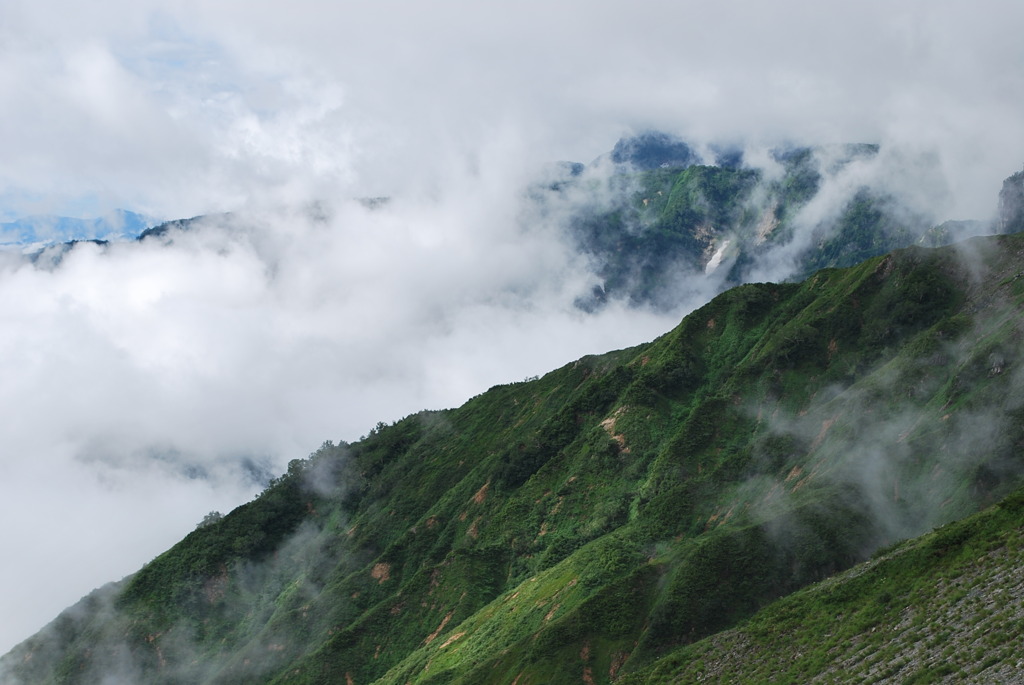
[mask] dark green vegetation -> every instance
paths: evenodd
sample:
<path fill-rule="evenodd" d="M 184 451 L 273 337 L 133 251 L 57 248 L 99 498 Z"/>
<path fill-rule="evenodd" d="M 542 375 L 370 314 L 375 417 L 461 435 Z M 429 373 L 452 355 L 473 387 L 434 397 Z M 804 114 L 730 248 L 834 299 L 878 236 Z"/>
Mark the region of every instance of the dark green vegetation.
<path fill-rule="evenodd" d="M 796 647 L 808 661 L 766 661 L 769 671 L 742 671 L 755 683 L 771 671 L 799 682 L 828 668 L 827 631 L 847 650 L 844 636 L 859 635 L 903 612 L 933 572 L 951 583 L 972 553 L 1015 554 L 1018 547 L 1004 527 L 1021 509 L 1011 499 L 986 517 L 946 527 L 910 547 L 892 548 L 851 576 L 790 595 L 869 558 L 877 549 L 959 519 L 999 500 L 1020 484 L 1024 466 L 1024 386 L 1021 382 L 1024 237 L 998 236 L 940 249 L 910 248 L 846 269 L 824 269 L 801 284 L 750 284 L 730 290 L 685 318 L 676 329 L 647 345 L 580 360 L 532 381 L 495 387 L 454 410 L 415 414 L 350 445 L 326 445 L 306 460 L 298 460 L 258 498 L 196 531 L 131 577 L 91 595 L 0 661 L 14 683 L 96 683 L 109 674 L 134 683 L 547 683 L 672 677 L 725 666 L 717 645 L 741 644 L 754 656 Z M 921 657 L 912 672 L 925 683 L 943 664 Z M 889 668 L 907 658 L 899 650 L 863 662 Z M 911 612 L 909 624 L 924 630 L 929 617 Z"/>
<path fill-rule="evenodd" d="M 738 683 L 871 682 L 928 683 L 1002 683 L 1019 681 L 1024 617 L 1024 490 L 1019 490 L 988 510 L 877 554 L 871 561 L 778 601 L 739 626 L 683 648 L 641 672 L 622 678 L 621 683 L 733 682 Z"/>
<path fill-rule="evenodd" d="M 791 272 L 801 279 L 821 268 L 854 265 L 870 257 L 915 244 L 934 246 L 951 243 L 960 231 L 933 229 L 929 219 L 907 208 L 900 198 L 866 186 L 837 190 L 835 179 L 851 164 L 868 162 L 880 152 L 876 145 L 848 145 L 834 149 L 796 148 L 774 151 L 770 170 L 745 164 L 741 151 L 718 150 L 713 164 L 701 164 L 701 158 L 684 143 L 662 134 L 651 133 L 619 142 L 608 158 L 616 165 L 608 176 L 575 168 L 567 179 L 537 194 L 538 202 L 568 206 L 570 233 L 580 252 L 590 257 L 602 284 L 578 303 L 585 310 L 595 309 L 611 298 L 624 298 L 631 303 L 671 309 L 688 289 L 700 289 L 705 271 L 715 272 L 714 288 L 749 282 L 763 260 L 779 262 L 779 250 L 788 253 L 780 259 L 791 262 Z M 814 199 L 819 201 L 816 210 L 801 214 Z M 581 193 L 587 199 L 580 207 L 574 205 Z M 833 199 L 821 200 L 819 193 Z"/>
<path fill-rule="evenodd" d="M 998 226 L 1001 233 L 1013 233 L 1024 231 L 1024 171 L 1020 171 L 1005 179 L 999 194 L 998 219 Z"/>

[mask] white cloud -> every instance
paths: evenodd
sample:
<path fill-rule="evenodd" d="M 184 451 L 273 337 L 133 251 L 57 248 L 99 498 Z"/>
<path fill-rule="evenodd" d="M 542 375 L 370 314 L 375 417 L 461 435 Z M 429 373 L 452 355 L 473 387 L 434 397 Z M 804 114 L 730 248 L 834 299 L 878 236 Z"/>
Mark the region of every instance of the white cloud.
<path fill-rule="evenodd" d="M 240 458 L 278 467 L 329 439 L 354 439 L 371 426 L 422 408 L 451 406 L 490 385 L 544 372 L 583 354 L 644 341 L 669 328 L 673 319 L 611 307 L 597 317 L 582 317 L 570 304 L 589 277 L 542 221 L 521 222 L 521 183 L 545 161 L 592 160 L 625 132 L 656 126 L 692 139 L 819 142 L 875 141 L 908 157 L 887 157 L 883 169 L 910 168 L 931 154 L 945 178 L 950 218 L 986 217 L 1001 183 L 1024 159 L 1021 24 L 1024 6 L 991 0 L 967 7 L 953 2 L 772 3 L 636 2 L 415 3 L 395 0 L 365 4 L 158 0 L 81 5 L 57 0 L 10 0 L 0 22 L 0 216 L 35 213 L 99 214 L 118 206 L 172 218 L 235 210 L 236 222 L 175 237 L 174 244 L 79 246 L 54 270 L 0 267 L 0 445 L 0 499 L 4 521 L 34 520 L 0 529 L 0 544 L 18 563 L 3 571 L 1 651 L 100 582 L 129 572 L 184 533 L 211 508 L 226 509 L 252 494 Z M 395 200 L 373 213 L 348 199 L 387 194 Z M 328 218 L 317 223 L 295 209 L 317 201 Z"/>
<path fill-rule="evenodd" d="M 105 4 L 106 11 L 15 1 L 9 41 L 0 53 L 5 89 L 5 185 L 32 190 L 41 185 L 67 203 L 89 192 L 170 217 L 228 208 L 271 192 L 293 193 L 312 184 L 344 194 L 381 194 L 419 179 L 454 147 L 469 154 L 486 140 L 494 126 L 510 121 L 521 130 L 532 159 L 571 158 L 590 161 L 625 129 L 655 126 L 698 138 L 909 141 L 936 149 L 958 181 L 980 178 L 962 204 L 966 213 L 987 209 L 989 187 L 1018 166 L 1023 135 L 1013 123 L 1024 93 L 1024 80 L 1014 68 L 1024 52 L 1014 34 L 1024 9 L 994 0 L 965 9 L 956 3 L 880 2 L 834 5 L 675 2 L 515 4 L 381 2 L 361 7 L 306 1 L 284 8 L 268 3 L 154 1 Z"/>
<path fill-rule="evenodd" d="M 481 173 L 447 180 L 441 195 L 370 210 L 353 201 L 326 207 L 327 219 L 289 211 L 234 215 L 142 243 L 79 244 L 52 267 L 11 264 L 0 271 L 0 375 L 0 403 L 6 419 L 0 424 L 0 496 L 9 526 L 0 529 L 0 544 L 17 563 L 4 566 L 2 586 L 15 589 L 0 639 L 13 644 L 100 582 L 126 575 L 185 534 L 208 510 L 228 510 L 259 490 L 251 472 L 281 473 L 289 459 L 304 457 L 326 439 L 355 440 L 375 425 L 422 409 L 454 406 L 491 385 L 545 372 L 577 357 L 649 339 L 671 325 L 666 317 L 611 308 L 601 317 L 588 317 L 573 308 L 572 299 L 588 282 L 549 225 L 524 225 L 515 218 L 519 203 L 510 186 Z M 48 600 L 20 601 L 25 587 Z"/>

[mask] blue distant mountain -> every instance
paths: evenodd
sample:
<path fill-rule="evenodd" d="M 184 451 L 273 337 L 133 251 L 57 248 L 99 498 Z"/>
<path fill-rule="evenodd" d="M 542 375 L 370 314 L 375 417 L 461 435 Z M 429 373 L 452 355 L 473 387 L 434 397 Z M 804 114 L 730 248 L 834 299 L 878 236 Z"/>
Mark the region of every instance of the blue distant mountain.
<path fill-rule="evenodd" d="M 119 209 L 101 217 L 87 219 L 46 215 L 24 217 L 11 222 L 0 223 L 0 245 L 32 245 L 58 243 L 79 240 L 104 240 L 134 238 L 150 227 L 159 222 L 154 218 L 134 212 Z"/>

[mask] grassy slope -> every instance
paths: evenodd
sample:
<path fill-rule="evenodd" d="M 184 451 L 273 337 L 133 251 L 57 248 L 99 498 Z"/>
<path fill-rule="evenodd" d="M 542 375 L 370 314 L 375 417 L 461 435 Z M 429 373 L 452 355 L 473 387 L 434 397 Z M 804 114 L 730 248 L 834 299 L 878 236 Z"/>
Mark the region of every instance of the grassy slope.
<path fill-rule="evenodd" d="M 1005 493 L 1020 476 L 1024 399 L 1013 381 L 1020 357 L 1021 238 L 1003 236 L 953 250 L 907 250 L 845 270 L 825 270 L 800 285 L 751 284 L 728 292 L 686 318 L 677 329 L 648 345 L 581 360 L 531 382 L 496 387 L 455 410 L 418 414 L 377 430 L 355 445 L 326 446 L 308 460 L 298 461 L 259 498 L 194 533 L 120 585 L 94 594 L 3 660 L 23 682 L 97 682 L 99 674 L 116 673 L 135 682 L 499 682 L 606 681 L 648 666 L 679 647 L 730 628 L 771 601 L 862 560 L 878 547 L 968 514 Z"/>
<path fill-rule="evenodd" d="M 1020 653 L 1024 643 L 1024 530 L 1024 489 L 983 512 L 879 553 L 870 561 L 774 603 L 737 628 L 723 632 L 675 652 L 653 666 L 620 681 L 624 683 L 700 682 L 773 683 L 837 682 L 966 683 L 1011 682 L 1020 675 Z"/>

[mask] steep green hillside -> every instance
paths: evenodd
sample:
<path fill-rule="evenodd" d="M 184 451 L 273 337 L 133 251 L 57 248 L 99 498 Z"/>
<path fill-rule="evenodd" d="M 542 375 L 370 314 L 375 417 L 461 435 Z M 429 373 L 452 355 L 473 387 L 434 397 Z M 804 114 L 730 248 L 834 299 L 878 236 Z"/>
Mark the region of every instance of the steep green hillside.
<path fill-rule="evenodd" d="M 651 667 L 620 681 L 626 683 L 734 682 L 739 683 L 874 682 L 925 683 L 1002 683 L 1019 681 L 1024 640 L 1024 530 L 1024 490 L 1019 490 L 992 508 L 885 551 L 864 564 L 776 602 L 740 626 L 681 649 Z"/>
<path fill-rule="evenodd" d="M 730 290 L 684 319 L 676 329 L 647 345 L 579 360 L 534 381 L 495 387 L 457 409 L 417 414 L 378 428 L 354 445 L 326 445 L 307 460 L 298 460 L 257 499 L 198 529 L 134 575 L 91 595 L 0 661 L 12 683 L 95 683 L 107 676 L 142 683 L 600 682 L 652 667 L 679 648 L 732 628 L 775 600 L 864 560 L 878 549 L 991 505 L 1019 484 L 1024 470 L 1024 386 L 1020 382 L 1024 237 L 998 236 L 952 248 L 903 250 L 847 269 L 825 269 L 801 284 L 751 284 Z"/>

